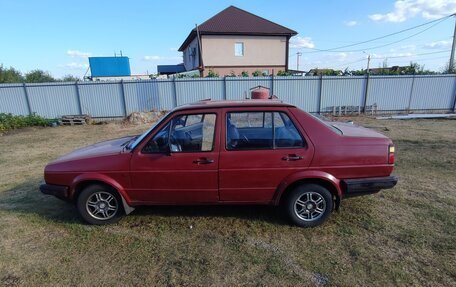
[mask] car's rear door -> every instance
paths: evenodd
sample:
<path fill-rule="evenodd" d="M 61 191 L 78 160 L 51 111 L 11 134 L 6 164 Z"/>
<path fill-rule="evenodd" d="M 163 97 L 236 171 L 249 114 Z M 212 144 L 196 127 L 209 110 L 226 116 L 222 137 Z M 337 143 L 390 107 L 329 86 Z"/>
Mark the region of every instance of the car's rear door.
<path fill-rule="evenodd" d="M 171 119 L 161 125 L 134 153 L 131 160 L 131 183 L 132 187 L 129 193 L 133 200 L 146 203 L 179 204 L 213 203 L 218 201 L 218 173 L 220 137 L 219 111 L 193 110 L 175 114 Z"/>
<path fill-rule="evenodd" d="M 224 202 L 267 203 L 271 201 L 278 186 L 286 176 L 300 170 L 307 169 L 311 162 L 314 150 L 304 131 L 296 121 L 286 107 L 276 107 L 272 108 L 263 107 L 259 108 L 224 108 L 221 122 L 223 122 L 220 152 L 219 175 L 219 186 L 220 200 Z"/>

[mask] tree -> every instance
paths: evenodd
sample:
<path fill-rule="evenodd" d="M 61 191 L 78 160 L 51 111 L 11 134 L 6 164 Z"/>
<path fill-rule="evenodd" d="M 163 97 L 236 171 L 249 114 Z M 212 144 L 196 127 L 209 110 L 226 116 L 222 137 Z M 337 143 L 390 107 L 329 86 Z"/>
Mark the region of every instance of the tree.
<path fill-rule="evenodd" d="M 25 81 L 28 83 L 37 83 L 50 82 L 54 82 L 57 80 L 49 74 L 50 73 L 37 69 L 25 74 Z"/>
<path fill-rule="evenodd" d="M 65 75 L 61 80 L 61 81 L 66 82 L 72 82 L 79 81 L 81 80 L 77 77 L 72 75 Z"/>
<path fill-rule="evenodd" d="M 17 70 L 11 67 L 7 69 L 2 66 L 4 65 L 0 65 L 0 83 L 19 83 L 24 81 L 24 78 L 22 74 Z"/>

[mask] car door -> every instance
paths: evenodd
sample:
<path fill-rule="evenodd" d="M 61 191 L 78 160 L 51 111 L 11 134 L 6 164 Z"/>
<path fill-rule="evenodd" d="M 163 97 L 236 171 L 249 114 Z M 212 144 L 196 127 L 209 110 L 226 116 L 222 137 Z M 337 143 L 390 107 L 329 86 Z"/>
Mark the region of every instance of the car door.
<path fill-rule="evenodd" d="M 190 111 L 178 113 L 162 124 L 136 149 L 132 157 L 130 166 L 131 172 L 131 183 L 132 189 L 128 192 L 134 200 L 146 203 L 179 204 L 209 203 L 218 201 L 218 172 L 220 131 L 217 112 L 204 111 Z"/>
<path fill-rule="evenodd" d="M 286 107 L 280 108 L 260 108 L 230 108 L 224 109 L 223 118 L 222 142 L 219 167 L 219 188 L 220 200 L 224 202 L 236 202 L 267 203 L 271 201 L 277 188 L 284 178 L 293 173 L 308 168 L 311 162 L 314 150 L 312 145 L 301 128 Z"/>

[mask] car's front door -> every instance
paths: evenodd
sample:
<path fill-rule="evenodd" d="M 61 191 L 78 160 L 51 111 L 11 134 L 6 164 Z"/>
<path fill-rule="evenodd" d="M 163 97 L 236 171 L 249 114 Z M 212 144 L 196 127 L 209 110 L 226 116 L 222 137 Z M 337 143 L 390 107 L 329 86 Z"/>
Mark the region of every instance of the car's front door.
<path fill-rule="evenodd" d="M 132 187 L 129 193 L 133 200 L 148 203 L 156 203 L 169 204 L 179 203 L 183 204 L 190 203 L 209 203 L 218 201 L 218 173 L 220 130 L 217 112 L 197 111 L 177 114 L 159 127 L 157 132 L 155 132 L 139 146 L 132 156 L 130 169 Z"/>
<path fill-rule="evenodd" d="M 220 200 L 224 202 L 234 202 L 267 203 L 271 201 L 279 185 L 288 175 L 301 170 L 307 169 L 311 162 L 313 155 L 313 147 L 306 137 L 304 132 L 292 117 L 287 108 L 270 109 L 266 108 L 256 108 L 247 110 L 238 108 L 224 109 L 224 122 L 219 169 L 219 186 Z"/>

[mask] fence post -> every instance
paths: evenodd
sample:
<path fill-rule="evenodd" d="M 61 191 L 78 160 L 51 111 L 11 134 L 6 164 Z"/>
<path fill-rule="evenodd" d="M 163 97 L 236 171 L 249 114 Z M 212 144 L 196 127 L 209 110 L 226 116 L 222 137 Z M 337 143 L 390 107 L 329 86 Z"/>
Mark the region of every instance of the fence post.
<path fill-rule="evenodd" d="M 226 80 L 226 76 L 224 76 L 223 81 L 223 100 L 226 100 L 227 99 L 227 95 Z"/>
<path fill-rule="evenodd" d="M 122 78 L 121 83 L 121 89 L 122 101 L 124 113 L 125 118 L 126 117 L 128 116 L 127 112 L 127 108 L 125 94 L 124 84 L 124 80 Z"/>
<path fill-rule="evenodd" d="M 79 114 L 81 115 L 83 114 L 81 102 L 79 89 L 78 82 L 77 80 L 75 83 L 75 85 L 76 93 L 78 105 L 79 110 Z"/>
<path fill-rule="evenodd" d="M 365 115 L 366 111 L 368 95 L 369 83 L 370 76 L 368 73 L 366 76 L 365 90 L 364 95 L 363 108 L 363 112 Z"/>
<path fill-rule="evenodd" d="M 29 97 L 28 92 L 26 87 L 26 83 L 24 81 L 23 86 L 24 92 L 26 100 L 28 111 L 30 116 L 31 115 L 32 115 L 31 103 Z"/>
<path fill-rule="evenodd" d="M 411 104 L 413 93 L 415 78 L 415 74 L 413 74 L 411 87 L 409 99 L 408 104 L 407 111 L 409 114 L 410 110 Z"/>
<path fill-rule="evenodd" d="M 272 73 L 271 78 L 271 96 L 275 95 L 274 94 L 274 73 Z"/>
<path fill-rule="evenodd" d="M 321 73 L 319 81 L 319 91 L 318 108 L 318 114 L 321 114 L 322 97 L 323 81 L 323 76 Z"/>
<path fill-rule="evenodd" d="M 176 81 L 176 77 L 173 77 L 173 106 L 176 107 L 177 107 L 177 94 Z"/>
<path fill-rule="evenodd" d="M 453 107 L 452 109 L 453 113 L 456 113 L 456 78 L 455 76 L 454 91 L 453 93 L 454 97 L 453 103 Z"/>

